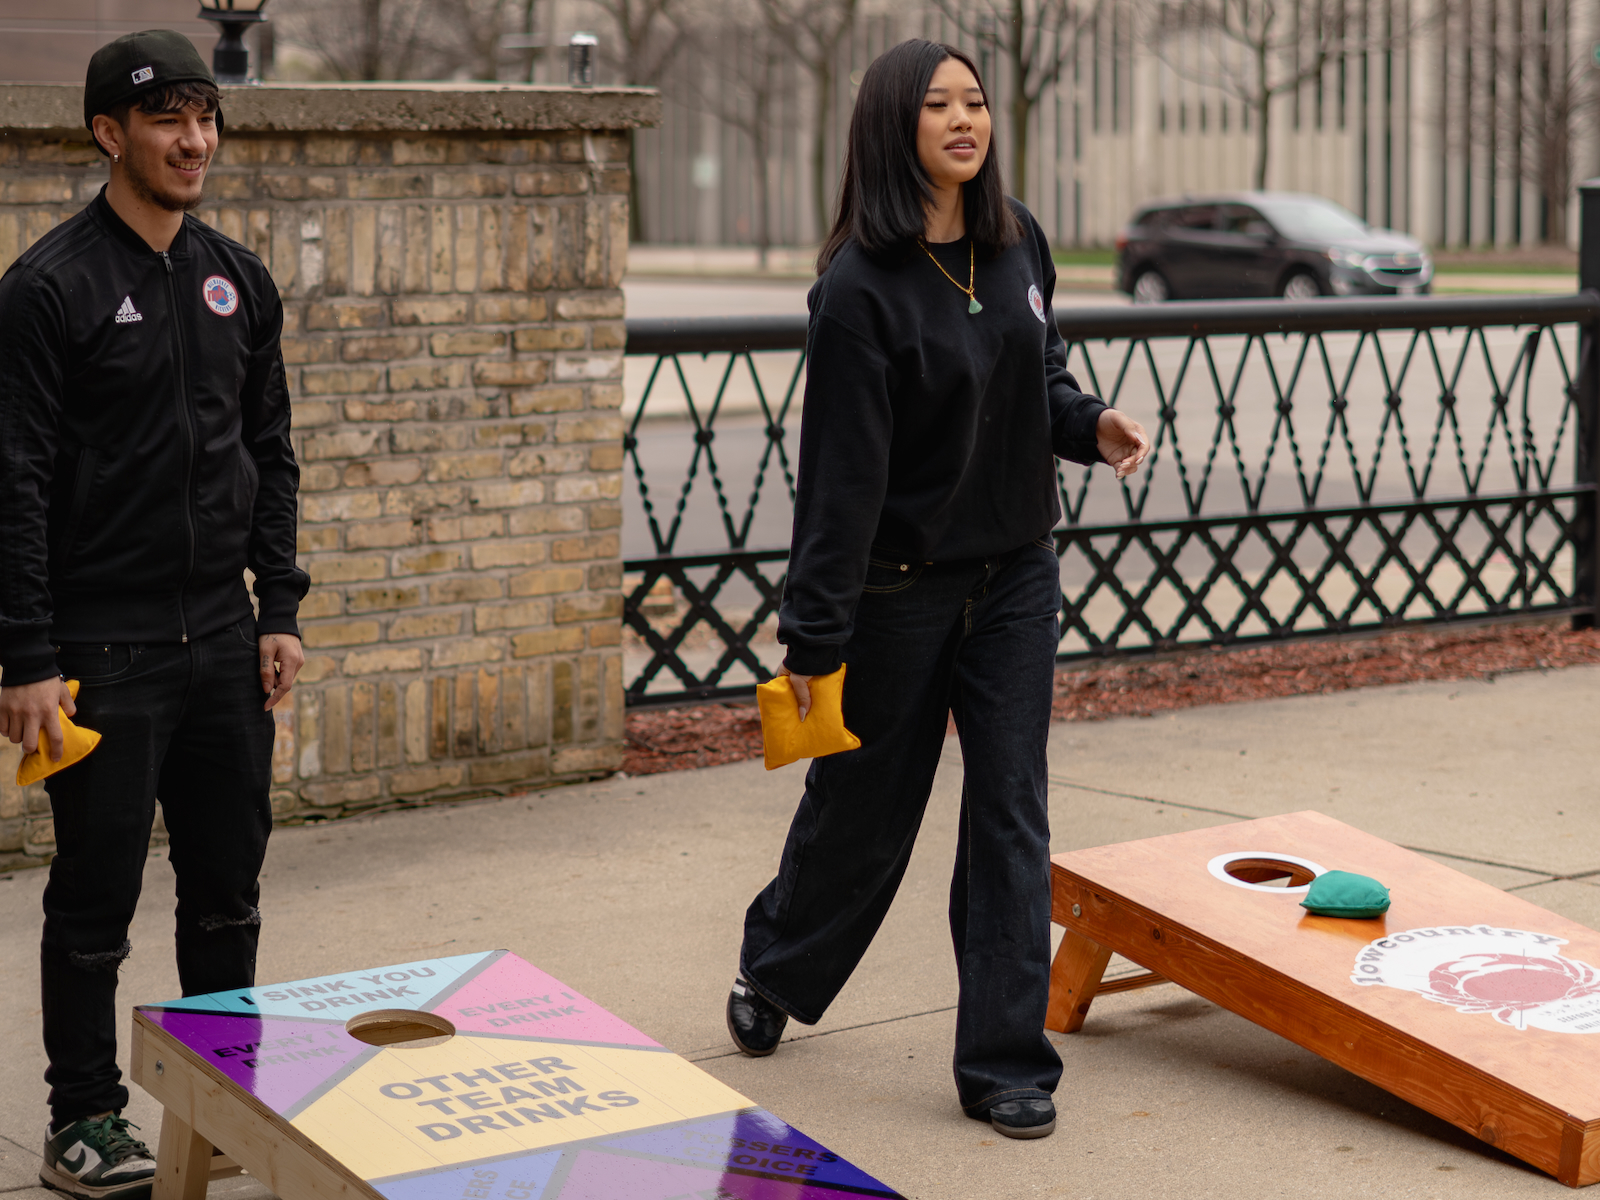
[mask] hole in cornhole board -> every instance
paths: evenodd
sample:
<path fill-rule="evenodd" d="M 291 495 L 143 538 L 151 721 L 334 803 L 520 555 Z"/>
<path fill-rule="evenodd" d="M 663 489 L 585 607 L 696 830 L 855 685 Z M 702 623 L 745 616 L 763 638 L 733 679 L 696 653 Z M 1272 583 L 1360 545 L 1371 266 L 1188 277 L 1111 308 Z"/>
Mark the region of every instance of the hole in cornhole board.
<path fill-rule="evenodd" d="M 1310 883 L 1315 876 L 1306 868 L 1269 859 L 1243 859 L 1229 864 L 1225 869 L 1228 875 L 1245 882 L 1280 887 L 1299 887 Z"/>
<path fill-rule="evenodd" d="M 400 1045 L 416 1049 L 441 1044 L 456 1034 L 456 1027 L 446 1019 L 431 1013 L 402 1009 L 386 1009 L 366 1012 L 351 1017 L 346 1023 L 346 1030 L 351 1036 L 368 1045 L 379 1046 Z"/>
<path fill-rule="evenodd" d="M 1214 857 L 1208 864 L 1209 871 L 1218 880 L 1246 889 L 1284 893 L 1304 893 L 1315 878 L 1326 871 L 1320 864 L 1298 856 L 1274 852 L 1235 852 Z"/>

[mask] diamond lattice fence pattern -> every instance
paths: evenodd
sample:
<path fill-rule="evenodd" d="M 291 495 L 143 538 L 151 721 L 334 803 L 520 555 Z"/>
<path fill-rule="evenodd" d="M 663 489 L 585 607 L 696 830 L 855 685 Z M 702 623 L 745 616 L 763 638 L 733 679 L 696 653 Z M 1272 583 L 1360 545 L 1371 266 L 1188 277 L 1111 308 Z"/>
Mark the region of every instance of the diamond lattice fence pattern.
<path fill-rule="evenodd" d="M 1146 470 L 1119 484 L 1106 469 L 1058 464 L 1063 518 L 1053 535 L 1062 561 L 1062 658 L 1088 658 L 1514 615 L 1592 612 L 1580 569 L 1593 543 L 1584 391 L 1594 376 L 1580 371 L 1580 331 L 1597 305 L 1575 296 L 1552 302 L 1417 301 L 1186 305 L 1070 314 L 1063 322 L 1069 365 L 1081 386 L 1143 421 L 1154 442 Z M 773 633 L 782 587 L 804 374 L 802 322 L 784 343 L 770 328 L 724 323 L 630 324 L 627 394 L 626 671 L 630 704 L 744 694 L 782 661 Z"/>

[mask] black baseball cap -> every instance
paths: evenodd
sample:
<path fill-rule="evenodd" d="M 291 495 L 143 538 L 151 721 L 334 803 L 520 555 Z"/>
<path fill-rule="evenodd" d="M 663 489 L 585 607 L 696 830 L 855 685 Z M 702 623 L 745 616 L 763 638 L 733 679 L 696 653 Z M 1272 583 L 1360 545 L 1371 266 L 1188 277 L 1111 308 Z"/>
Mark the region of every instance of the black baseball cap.
<path fill-rule="evenodd" d="M 84 93 L 84 124 L 91 129 L 93 119 L 153 88 L 179 83 L 200 82 L 215 84 L 213 74 L 192 42 L 182 34 L 171 30 L 148 30 L 126 34 L 102 46 L 91 58 L 87 72 Z M 222 125 L 220 107 L 216 115 L 219 132 Z"/>

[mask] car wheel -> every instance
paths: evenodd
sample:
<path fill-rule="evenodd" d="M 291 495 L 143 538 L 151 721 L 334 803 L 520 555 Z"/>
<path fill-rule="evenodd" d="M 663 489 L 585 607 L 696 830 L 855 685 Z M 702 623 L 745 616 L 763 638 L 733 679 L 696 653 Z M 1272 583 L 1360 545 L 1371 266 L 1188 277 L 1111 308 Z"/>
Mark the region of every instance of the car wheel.
<path fill-rule="evenodd" d="M 1132 294 L 1133 302 L 1137 304 L 1163 303 L 1170 299 L 1170 287 L 1164 276 L 1156 269 L 1147 269 L 1138 275 L 1133 285 Z"/>
<path fill-rule="evenodd" d="M 1322 290 L 1314 275 L 1305 271 L 1298 271 L 1291 275 L 1283 282 L 1279 293 L 1282 298 L 1289 300 L 1306 300 L 1318 298 L 1322 295 Z"/>

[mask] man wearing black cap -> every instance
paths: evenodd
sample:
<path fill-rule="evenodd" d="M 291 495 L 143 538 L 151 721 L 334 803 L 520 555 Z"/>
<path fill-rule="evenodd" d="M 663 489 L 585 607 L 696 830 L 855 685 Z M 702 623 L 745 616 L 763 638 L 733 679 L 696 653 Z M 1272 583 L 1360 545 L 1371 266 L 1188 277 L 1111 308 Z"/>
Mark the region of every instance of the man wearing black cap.
<path fill-rule="evenodd" d="M 85 120 L 110 164 L 110 181 L 88 207 L 37 242 L 0 278 L 0 737 L 62 757 L 58 707 L 103 738 L 91 755 L 47 778 L 58 846 L 43 899 L 42 1002 L 51 1116 L 40 1180 L 83 1200 L 143 1200 L 150 1192 L 155 1163 L 120 1112 L 129 1099 L 116 1062 L 116 984 L 139 894 L 156 799 L 162 804 L 177 881 L 176 941 L 179 981 L 186 996 L 253 984 L 260 919 L 258 876 L 271 823 L 269 795 L 274 706 L 287 694 L 303 659 L 295 616 L 309 580 L 295 565 L 297 468 L 289 440 L 289 405 L 279 347 L 282 303 L 259 258 L 192 217 L 222 125 L 218 88 L 194 47 L 177 32 L 151 31 L 121 37 L 92 56 L 85 89 Z M 63 680 L 81 681 L 75 705 Z"/>

